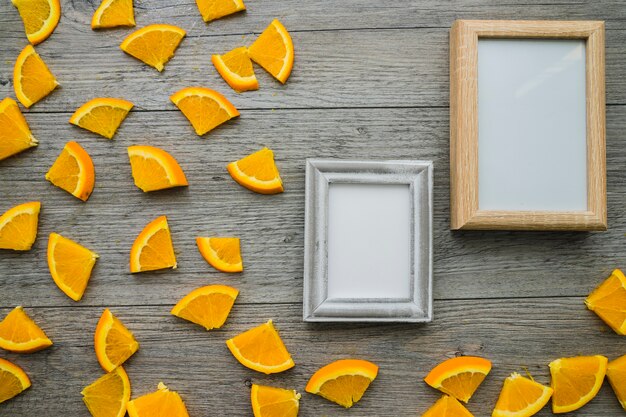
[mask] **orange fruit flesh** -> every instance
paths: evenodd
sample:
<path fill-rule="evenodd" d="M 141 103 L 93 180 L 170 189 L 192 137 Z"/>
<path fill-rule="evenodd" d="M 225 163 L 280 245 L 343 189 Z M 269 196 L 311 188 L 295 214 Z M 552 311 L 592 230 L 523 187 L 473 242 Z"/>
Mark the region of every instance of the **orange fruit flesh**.
<path fill-rule="evenodd" d="M 138 350 L 139 345 L 134 336 L 124 325 L 119 319 L 113 315 L 109 309 L 105 309 L 98 323 L 94 337 L 96 356 L 101 366 L 108 372 L 112 371 L 116 367 L 122 364 Z"/>
<path fill-rule="evenodd" d="M 626 410 L 626 354 L 608 364 L 607 371 L 607 377 L 611 386 L 623 408 Z"/>
<path fill-rule="evenodd" d="M 2 160 L 32 147 L 37 146 L 38 142 L 33 136 L 26 121 L 17 104 L 13 99 L 7 97 L 0 102 L 0 160 Z"/>
<path fill-rule="evenodd" d="M 109 139 L 112 139 L 122 122 L 126 117 L 133 106 L 133 104 L 125 100 L 118 99 L 96 98 L 86 103 L 75 112 L 70 119 L 70 123 L 85 129 Z"/>
<path fill-rule="evenodd" d="M 25 353 L 35 352 L 50 346 L 53 344 L 52 342 L 35 322 L 26 314 L 21 306 L 18 306 L 7 315 L 0 323 L 0 348 L 11 351 Z"/>
<path fill-rule="evenodd" d="M 21 251 L 30 249 L 35 241 L 37 236 L 38 220 L 41 204 L 40 202 L 29 202 L 13 207 L 0 216 L 0 249 L 8 249 Z"/>
<path fill-rule="evenodd" d="M 551 388 L 542 385 L 528 378 L 523 377 L 516 373 L 514 373 L 506 379 L 492 415 L 492 417 L 518 417 L 531 416 L 537 413 L 547 404 L 553 392 Z"/>
<path fill-rule="evenodd" d="M 248 55 L 247 47 L 239 47 L 223 55 L 212 55 L 212 61 L 215 67 L 220 74 L 229 85 L 233 89 L 238 92 L 242 92 L 252 90 L 257 90 L 259 85 L 254 73 L 252 63 Z"/>
<path fill-rule="evenodd" d="M 201 136 L 216 128 L 218 126 L 235 117 L 239 116 L 237 109 L 221 94 L 213 90 L 199 87 L 191 87 L 179 91 L 170 97 L 174 103 L 191 123 L 197 135 Z"/>
<path fill-rule="evenodd" d="M 307 384 L 305 390 L 310 393 L 317 394 L 344 407 L 348 408 L 360 400 L 372 381 L 376 378 L 378 371 L 378 367 L 374 364 L 367 361 L 355 359 L 347 359 L 333 362 L 323 367 L 316 371 Z"/>
<path fill-rule="evenodd" d="M 104 375 L 82 390 L 83 400 L 91 414 L 96 417 L 125 417 L 127 404 L 130 399 L 131 389 L 130 382 L 126 373 L 122 367 L 118 367 L 110 373 Z"/>
<path fill-rule="evenodd" d="M 151 66 L 161 72 L 164 68 L 165 64 L 174 56 L 175 51 L 185 35 L 185 31 L 177 26 L 157 24 L 144 27 L 131 34 L 124 40 L 120 46 L 123 51 Z"/>
<path fill-rule="evenodd" d="M 0 404 L 16 396 L 31 386 L 29 378 L 20 367 L 4 359 L 0 358 Z"/>
<path fill-rule="evenodd" d="M 129 417 L 189 417 L 187 410 L 182 399 L 178 393 L 174 391 L 170 391 L 163 383 L 159 383 L 157 391 L 137 398 L 129 402 L 128 407 L 128 411 Z"/>
<path fill-rule="evenodd" d="M 130 146 L 128 150 L 134 181 L 136 186 L 145 192 L 155 191 L 175 187 L 188 185 L 185 175 L 175 159 L 169 154 L 161 149 L 148 146 Z"/>
<path fill-rule="evenodd" d="M 443 395 L 440 399 L 436 401 L 434 405 L 425 412 L 421 417 L 473 417 L 473 415 L 457 400 L 453 397 L 447 395 Z"/>
<path fill-rule="evenodd" d="M 278 388 L 253 384 L 251 391 L 251 400 L 253 411 L 255 417 L 297 417 L 299 409 L 299 400 L 302 396 L 293 390 L 289 390 Z"/>
<path fill-rule="evenodd" d="M 207 22 L 235 13 L 239 11 L 245 10 L 245 6 L 243 0 L 196 0 L 196 3 L 202 16 L 204 21 Z"/>
<path fill-rule="evenodd" d="M 50 236 L 48 246 L 48 263 L 51 275 L 57 286 L 67 295 L 75 301 L 79 301 L 82 297 L 85 291 L 98 255 L 76 243 L 53 232 Z"/>
<path fill-rule="evenodd" d="M 61 10 L 59 0 L 12 0 L 12 3 L 16 6 L 24 24 L 26 34 L 29 41 L 34 45 L 38 44 L 49 37 L 56 27 L 60 18 Z"/>
<path fill-rule="evenodd" d="M 35 51 L 32 45 L 27 45 L 17 58 L 14 70 L 14 87 L 16 95 L 19 100 L 27 109 L 48 95 L 59 85 L 54 76 L 40 57 Z"/>
<path fill-rule="evenodd" d="M 562 413 L 576 410 L 582 407 L 594 398 L 599 390 L 605 377 L 607 366 L 607 359 L 602 356 L 584 357 L 563 358 L 556 360 L 549 364 L 552 377 L 551 385 L 554 391 L 552 398 L 553 413 Z"/>
<path fill-rule="evenodd" d="M 68 142 L 57 159 L 44 177 L 54 185 L 66 191 L 82 201 L 87 201 L 93 190 L 95 179 L 95 170 L 91 158 L 83 148 L 77 142 Z"/>
<path fill-rule="evenodd" d="M 211 285 L 194 290 L 186 296 L 172 309 L 171 313 L 176 316 L 202 326 L 207 330 L 209 330 L 222 327 L 226 320 L 230 312 L 238 294 L 238 290 L 234 288 L 221 285 Z"/>
<path fill-rule="evenodd" d="M 250 58 L 282 83 L 286 82 L 292 70 L 294 54 L 292 40 L 288 32 L 285 28 L 276 18 L 262 33 L 248 49 Z"/>
<path fill-rule="evenodd" d="M 91 23 L 91 28 L 104 28 L 127 27 L 131 27 L 135 26 L 133 0 L 102 0 L 102 3 L 94 13 Z"/>
<path fill-rule="evenodd" d="M 467 403 L 471 397 L 490 371 L 491 367 L 491 362 L 483 358 L 468 356 L 463 356 L 449 359 L 441 363 L 431 370 L 424 380 L 430 386 L 456 398 L 461 401 Z"/>
<path fill-rule="evenodd" d="M 156 270 L 168 268 L 175 268 L 177 266 L 170 233 L 165 216 L 161 216 L 146 226 L 137 239 L 131 250 L 131 272 L 136 272 Z"/>
<path fill-rule="evenodd" d="M 241 272 L 243 268 L 242 260 L 240 250 L 240 240 L 237 238 L 204 238 L 198 237 L 196 241 L 202 255 L 209 264 L 220 271 L 225 272 Z"/>
<path fill-rule="evenodd" d="M 626 278 L 621 270 L 614 270 L 612 274 L 589 295 L 585 301 L 587 308 L 593 311 L 608 325 L 617 333 L 621 335 L 626 335 Z"/>
<path fill-rule="evenodd" d="M 274 156 L 272 151 L 267 148 L 264 148 L 237 161 L 230 163 L 227 167 L 228 172 L 235 181 L 241 185 L 253 191 L 264 194 L 272 194 L 279 193 L 284 191 L 279 172 L 274 161 Z"/>

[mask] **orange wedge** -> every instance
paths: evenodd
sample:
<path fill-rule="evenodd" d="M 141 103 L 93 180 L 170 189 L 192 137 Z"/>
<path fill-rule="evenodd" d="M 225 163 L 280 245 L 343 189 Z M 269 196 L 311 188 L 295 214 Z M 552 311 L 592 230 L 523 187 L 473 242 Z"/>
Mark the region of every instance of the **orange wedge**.
<path fill-rule="evenodd" d="M 229 237 L 214 237 L 210 238 L 206 237 L 197 237 L 196 241 L 200 252 L 206 261 L 212 266 L 218 270 L 224 272 L 239 272 L 243 271 L 243 265 L 240 250 L 240 242 L 239 238 Z"/>
<path fill-rule="evenodd" d="M 55 29 L 60 19 L 61 13 L 61 8 L 59 0 L 12 0 L 13 5 L 17 8 L 24 24 L 26 34 L 29 42 L 34 45 L 41 43 L 51 35 Z"/>
<path fill-rule="evenodd" d="M 28 108 L 50 94 L 59 84 L 42 59 L 36 52 L 32 45 L 27 45 L 19 55 L 16 61 L 13 74 L 14 90 L 17 98 L 24 106 Z"/>
<path fill-rule="evenodd" d="M 212 55 L 212 62 L 219 73 L 222 77 L 229 85 L 233 89 L 238 92 L 242 92 L 252 90 L 256 90 L 260 87 L 254 73 L 252 63 L 248 55 L 248 51 L 246 47 L 239 47 L 223 55 Z"/>
<path fill-rule="evenodd" d="M 26 353 L 32 353 L 47 348 L 53 344 L 43 331 L 25 312 L 21 306 L 18 306 L 9 313 L 0 323 L 0 348 L 13 352 Z"/>
<path fill-rule="evenodd" d="M 223 285 L 211 285 L 199 288 L 191 292 L 178 302 L 171 310 L 171 314 L 204 327 L 207 330 L 219 328 L 223 326 L 231 310 L 239 291 L 237 289 Z"/>
<path fill-rule="evenodd" d="M 299 402 L 301 395 L 294 390 L 290 390 L 253 384 L 251 390 L 251 401 L 254 417 L 297 417 L 299 409 Z"/>
<path fill-rule="evenodd" d="M 122 322 L 113 315 L 111 311 L 107 308 L 103 312 L 95 330 L 94 341 L 96 356 L 100 364 L 105 371 L 110 372 L 122 364 L 138 350 L 139 344 L 132 333 L 126 328 Z"/>
<path fill-rule="evenodd" d="M 0 358 L 0 404 L 16 396 L 31 386 L 31 382 L 25 372 L 18 366 L 4 359 Z"/>
<path fill-rule="evenodd" d="M 205 22 L 209 22 L 234 13 L 245 10 L 246 8 L 242 0 L 196 0 L 196 3 Z"/>
<path fill-rule="evenodd" d="M 250 58 L 262 67 L 275 78 L 284 84 L 287 80 L 293 68 L 294 54 L 294 49 L 292 40 L 290 35 L 283 25 L 275 18 L 270 24 L 248 49 Z"/>
<path fill-rule="evenodd" d="M 135 27 L 133 0 L 103 0 L 94 13 L 91 22 L 92 29 L 104 28 L 127 27 Z"/>
<path fill-rule="evenodd" d="M 189 417 L 187 410 L 182 399 L 178 393 L 174 391 L 170 391 L 161 381 L 155 392 L 139 397 L 129 402 L 127 408 L 129 417 Z"/>
<path fill-rule="evenodd" d="M 626 355 L 625 355 L 608 363 L 606 376 L 622 407 L 626 410 Z"/>
<path fill-rule="evenodd" d="M 421 417 L 472 417 L 474 416 L 455 398 L 444 394 L 440 399 L 435 402 Z"/>
<path fill-rule="evenodd" d="M 133 178 L 136 186 L 145 192 L 153 191 L 188 185 L 188 183 L 184 173 L 177 162 L 170 154 L 163 150 L 155 147 L 147 146 L 131 146 L 128 149 Z"/>
<path fill-rule="evenodd" d="M 607 369 L 608 359 L 603 356 L 598 355 L 594 356 L 583 356 L 557 359 L 549 364 L 552 379 L 551 384 L 554 391 L 552 398 L 552 409 L 555 414 L 568 412 L 576 410 L 582 407 L 594 398 L 602 385 Z"/>
<path fill-rule="evenodd" d="M 227 165 L 227 169 L 232 178 L 238 183 L 244 187 L 261 194 L 274 194 L 283 192 L 284 190 L 280 176 L 274 160 L 274 153 L 269 149 L 265 147 L 260 150 L 237 161 L 232 162 Z"/>
<path fill-rule="evenodd" d="M 82 297 L 87 286 L 90 276 L 98 255 L 84 247 L 56 233 L 51 233 L 49 238 L 47 254 L 49 270 L 56 285 L 69 297 L 75 301 L 79 301 Z"/>
<path fill-rule="evenodd" d="M 534 415 L 540 411 L 548 402 L 553 392 L 552 388 L 540 384 L 531 379 L 524 377 L 517 373 L 512 373 L 505 381 L 498 400 L 491 417 L 529 417 Z"/>
<path fill-rule="evenodd" d="M 586 298 L 585 303 L 588 309 L 594 312 L 609 326 L 619 335 L 626 335 L 626 278 L 620 269 L 615 269 L 611 275 Z"/>
<path fill-rule="evenodd" d="M 186 34 L 185 30 L 172 25 L 162 24 L 153 24 L 145 27 L 134 32 L 127 36 L 120 46 L 123 51 L 134 57 L 155 68 L 160 72 L 163 71 L 165 65 L 173 56 L 176 49 Z"/>
<path fill-rule="evenodd" d="M 16 101 L 11 98 L 7 97 L 0 102 L 0 161 L 32 147 L 37 146 L 38 142 L 33 136 L 25 119 L 18 106 Z"/>
<path fill-rule="evenodd" d="M 129 378 L 123 368 L 119 366 L 109 373 L 104 375 L 82 390 L 83 400 L 89 411 L 93 417 L 125 417 L 127 405 L 130 399 L 131 389 Z"/>
<path fill-rule="evenodd" d="M 9 249 L 21 251 L 30 250 L 37 237 L 38 219 L 41 206 L 41 202 L 29 202 L 13 207 L 0 216 L 0 249 Z"/>
<path fill-rule="evenodd" d="M 145 227 L 136 239 L 131 249 L 130 258 L 130 272 L 132 273 L 170 268 L 175 269 L 177 265 L 170 233 L 166 216 L 161 216 L 154 220 Z"/>
<path fill-rule="evenodd" d="M 83 148 L 77 143 L 72 141 L 67 143 L 59 156 L 47 173 L 45 178 L 54 185 L 66 191 L 82 201 L 87 201 L 93 190 L 95 182 L 95 169 L 91 158 Z"/>
<path fill-rule="evenodd" d="M 76 110 L 69 120 L 71 124 L 78 126 L 109 139 L 112 139 L 123 120 L 125 119 L 128 113 L 133 108 L 133 103 L 122 99 L 110 98 L 94 98 L 86 103 Z"/>
<path fill-rule="evenodd" d="M 240 116 L 238 110 L 222 95 L 216 91 L 207 88 L 199 87 L 191 87 L 180 90 L 169 98 L 176 105 L 191 123 L 197 135 L 201 136 L 227 121 L 235 117 Z"/>
<path fill-rule="evenodd" d="M 295 364 L 273 324 L 271 319 L 268 322 L 238 335 L 226 342 L 227 346 L 235 358 L 243 365 L 253 370 L 267 374 L 272 374 L 282 372 L 295 366 Z"/>
<path fill-rule="evenodd" d="M 346 359 L 333 362 L 321 368 L 313 374 L 306 386 L 305 390 L 310 393 L 319 395 L 346 408 L 350 408 L 360 400 L 372 381 L 376 378 L 378 371 L 378 366 L 368 361 L 357 359 Z"/>
<path fill-rule="evenodd" d="M 469 356 L 462 356 L 449 359 L 441 363 L 431 370 L 424 380 L 430 386 L 461 401 L 467 403 L 478 387 L 491 370 L 491 362 L 484 358 Z"/>

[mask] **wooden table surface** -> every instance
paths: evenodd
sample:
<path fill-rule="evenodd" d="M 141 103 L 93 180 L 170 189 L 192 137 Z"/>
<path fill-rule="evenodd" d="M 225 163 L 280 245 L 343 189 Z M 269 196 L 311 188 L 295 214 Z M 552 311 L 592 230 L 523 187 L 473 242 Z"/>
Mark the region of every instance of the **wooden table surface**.
<path fill-rule="evenodd" d="M 0 416 L 89 416 L 79 391 L 102 374 L 93 350 L 93 332 L 102 310 L 107 306 L 133 331 L 142 347 L 126 364 L 135 397 L 154 390 L 160 380 L 181 393 L 191 416 L 250 416 L 249 387 L 252 382 L 296 389 L 303 393 L 300 416 L 419 416 L 440 396 L 421 380 L 437 362 L 456 355 L 481 355 L 493 361 L 494 368 L 468 406 L 476 416 L 490 416 L 504 378 L 512 372 L 528 370 L 541 383 L 549 383 L 548 363 L 557 357 L 601 353 L 612 359 L 626 353 L 626 343 L 583 306 L 583 298 L 617 267 L 626 267 L 626 168 L 626 1 L 562 0 L 410 0 L 398 2 L 371 0 L 247 0 L 248 11 L 206 25 L 192 0 L 134 0 L 138 28 L 151 23 L 170 23 L 186 29 L 188 35 L 162 74 L 123 53 L 118 46 L 132 28 L 93 32 L 88 25 L 98 0 L 62 0 L 63 15 L 54 35 L 36 48 L 58 79 L 62 87 L 24 113 L 40 146 L 0 162 L 0 212 L 24 201 L 42 200 L 39 238 L 30 252 L 0 251 L 0 317 L 22 304 L 53 340 L 54 347 L 26 356 L 2 352 L 0 356 L 21 365 L 32 378 L 33 387 L 0 407 Z M 601 233 L 455 232 L 449 230 L 449 134 L 448 31 L 456 18 L 606 20 L 607 154 L 609 231 Z M 425 159 L 434 161 L 434 321 L 428 325 L 310 324 L 302 323 L 304 164 L 307 157 L 374 159 Z M 273 18 L 279 18 L 292 34 L 296 55 L 293 73 L 285 87 L 257 68 L 261 90 L 236 95 L 210 65 L 210 55 L 250 43 Z M 349 411 L 303 391 L 309 376 L 323 364 L 345 357 L 367 358 L 380 366 L 379 376 L 357 405 Z M 279 375 L 266 376 L 242 367 L 229 353 L 223 341 L 270 318 L 274 320 L 297 366 Z M 59 291 L 51 279 L 46 262 L 47 236 L 54 230 L 101 254 L 82 302 L 75 303 Z M 143 195 L 132 183 L 126 148 L 140 143 L 168 149 L 186 171 L 190 187 Z M 240 288 L 241 294 L 224 328 L 209 332 L 168 314 L 171 306 L 192 289 L 213 283 L 225 283 Z M 193 84 L 214 88 L 227 95 L 242 115 L 200 139 L 168 98 L 171 93 Z M 132 276 L 128 271 L 129 249 L 142 227 L 158 215 L 168 216 L 180 268 Z M 97 178 L 95 191 L 86 204 L 44 181 L 44 174 L 68 140 L 76 140 L 93 156 Z M 232 182 L 224 165 L 265 145 L 274 150 L 286 192 L 272 197 L 255 194 Z M 136 104 L 112 141 L 71 126 L 67 120 L 77 107 L 95 96 L 122 97 Z M 18 13 L 8 0 L 0 1 L 0 97 L 13 96 L 13 61 L 27 43 Z M 216 272 L 201 258 L 194 241 L 198 235 L 235 235 L 241 237 L 245 271 L 235 275 Z M 616 416 L 624 414 L 606 382 L 597 397 L 574 416 Z M 539 415 L 551 415 L 548 406 Z"/>

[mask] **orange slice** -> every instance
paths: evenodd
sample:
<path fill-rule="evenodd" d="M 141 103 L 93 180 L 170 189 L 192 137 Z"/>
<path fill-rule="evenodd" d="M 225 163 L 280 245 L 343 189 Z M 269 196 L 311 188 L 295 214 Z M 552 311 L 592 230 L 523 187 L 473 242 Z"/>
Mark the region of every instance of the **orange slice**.
<path fill-rule="evenodd" d="M 18 106 L 16 101 L 11 98 L 7 97 L 0 102 L 0 161 L 32 147 L 37 146 L 38 142 L 33 136 L 25 119 Z"/>
<path fill-rule="evenodd" d="M 223 55 L 212 55 L 212 62 L 219 73 L 222 77 L 229 85 L 233 89 L 238 92 L 242 92 L 252 90 L 256 90 L 260 87 L 254 73 L 252 63 L 249 57 L 247 48 L 243 47 L 239 47 Z"/>
<path fill-rule="evenodd" d="M 435 402 L 421 417 L 472 417 L 474 416 L 455 398 L 444 394 L 440 399 Z"/>
<path fill-rule="evenodd" d="M 245 10 L 246 8 L 242 0 L 196 0 L 196 3 L 205 22 L 209 22 L 234 13 Z"/>
<path fill-rule="evenodd" d="M 462 356 L 449 359 L 441 363 L 431 370 L 424 380 L 430 386 L 461 401 L 467 403 L 478 387 L 491 370 L 491 362 L 484 358 L 469 356 Z"/>
<path fill-rule="evenodd" d="M 594 398 L 602 385 L 607 369 L 608 359 L 603 356 L 598 355 L 594 356 L 583 356 L 568 358 L 561 358 L 554 361 L 549 364 L 552 379 L 551 384 L 554 391 L 552 398 L 552 409 L 555 414 L 568 412 L 576 410 L 582 407 Z"/>
<path fill-rule="evenodd" d="M 34 45 L 41 43 L 51 35 L 55 29 L 60 19 L 61 13 L 61 8 L 59 0 L 12 0 L 13 5 L 17 8 L 24 24 L 26 34 L 29 42 Z"/>
<path fill-rule="evenodd" d="M 235 117 L 240 116 L 238 110 L 222 95 L 216 91 L 207 88 L 199 87 L 191 87 L 180 90 L 169 98 L 176 105 L 191 123 L 197 135 L 201 136 L 227 121 Z"/>
<path fill-rule="evenodd" d="M 505 381 L 498 400 L 491 417 L 529 417 L 534 415 L 540 411 L 548 402 L 553 392 L 552 388 L 540 384 L 531 379 L 524 377 L 517 373 L 512 373 Z"/>
<path fill-rule="evenodd" d="M 4 359 L 0 358 L 0 404 L 16 396 L 31 386 L 31 382 L 25 372 L 18 366 Z"/>
<path fill-rule="evenodd" d="M 615 269 L 612 274 L 601 284 L 586 298 L 585 303 L 588 309 L 594 312 L 619 335 L 626 335 L 626 278 L 620 269 Z"/>
<path fill-rule="evenodd" d="M 59 156 L 47 173 L 45 178 L 54 185 L 66 191 L 82 201 L 87 201 L 93 190 L 95 182 L 95 169 L 91 158 L 83 148 L 77 143 L 72 141 L 67 143 Z"/>
<path fill-rule="evenodd" d="M 133 178 L 136 186 L 145 192 L 153 191 L 188 185 L 187 180 L 183 171 L 177 162 L 170 154 L 163 150 L 155 147 L 147 146 L 131 146 L 128 149 Z"/>
<path fill-rule="evenodd" d="M 243 265 L 240 250 L 240 242 L 239 238 L 229 237 L 197 237 L 196 241 L 200 252 L 206 261 L 212 266 L 218 270 L 224 272 L 239 272 L 243 271 Z"/>
<path fill-rule="evenodd" d="M 606 376 L 622 407 L 626 410 L 626 355 L 625 355 L 608 363 Z"/>
<path fill-rule="evenodd" d="M 78 126 L 109 139 L 112 139 L 123 120 L 125 119 L 128 113 L 133 108 L 133 103 L 122 99 L 110 98 L 94 98 L 86 103 L 76 110 L 69 120 L 71 124 Z"/>
<path fill-rule="evenodd" d="M 294 390 L 290 390 L 253 384 L 251 390 L 251 401 L 254 417 L 297 417 L 299 409 L 299 402 L 301 395 Z"/>
<path fill-rule="evenodd" d="M 319 395 L 346 408 L 350 408 L 360 400 L 372 381 L 376 378 L 378 371 L 378 366 L 368 361 L 357 359 L 346 359 L 333 362 L 321 368 L 313 374 L 306 386 L 305 390 L 310 393 Z"/>
<path fill-rule="evenodd" d="M 37 236 L 38 220 L 41 204 L 40 202 L 29 202 L 13 207 L 0 216 L 0 249 L 10 249 L 20 251 L 30 250 Z"/>
<path fill-rule="evenodd" d="M 284 84 L 287 80 L 293 68 L 294 54 L 294 49 L 292 40 L 290 35 L 283 25 L 275 18 L 270 24 L 248 49 L 250 58 L 262 67 L 275 78 Z"/>
<path fill-rule="evenodd" d="M 280 176 L 274 160 L 274 153 L 269 149 L 265 147 L 260 150 L 237 161 L 232 162 L 227 165 L 227 169 L 232 178 L 238 183 L 244 187 L 261 194 L 274 194 L 283 192 L 284 190 Z"/>
<path fill-rule="evenodd" d="M 91 273 L 96 261 L 99 256 L 95 253 L 72 241 L 56 233 L 51 233 L 49 238 L 47 254 L 49 270 L 56 285 L 69 297 L 75 301 L 79 301 L 82 297 L 89 281 Z"/>
<path fill-rule="evenodd" d="M 17 98 L 24 106 L 28 108 L 50 94 L 59 84 L 42 59 L 36 52 L 32 45 L 27 45 L 19 55 L 16 61 L 13 74 L 14 90 Z"/>
<path fill-rule="evenodd" d="M 243 365 L 253 370 L 267 374 L 272 374 L 282 372 L 295 366 L 295 364 L 273 324 L 271 319 L 268 322 L 238 335 L 226 342 L 227 346 L 235 358 Z"/>
<path fill-rule="evenodd" d="M 225 322 L 231 310 L 239 291 L 237 289 L 223 285 L 211 285 L 199 288 L 191 292 L 178 302 L 171 310 L 171 314 L 204 327 L 207 330 L 221 328 Z"/>
<path fill-rule="evenodd" d="M 170 268 L 175 269 L 177 265 L 170 233 L 166 216 L 161 216 L 154 220 L 145 227 L 136 239 L 131 249 L 130 258 L 130 272 L 132 273 Z"/>
<path fill-rule="evenodd" d="M 145 27 L 134 32 L 127 36 L 120 46 L 123 51 L 134 57 L 155 68 L 160 72 L 163 71 L 165 65 L 173 56 L 176 49 L 186 34 L 185 30 L 172 25 L 162 24 L 153 24 Z"/>
<path fill-rule="evenodd" d="M 132 333 L 126 328 L 122 322 L 113 315 L 111 311 L 107 308 L 103 312 L 95 330 L 94 341 L 96 356 L 100 364 L 105 371 L 110 372 L 122 364 L 138 350 L 139 344 Z"/>
<path fill-rule="evenodd" d="M 161 381 L 155 392 L 139 397 L 129 402 L 127 409 L 129 417 L 189 417 L 187 410 L 182 399 L 178 393 L 174 391 L 170 391 Z"/>
<path fill-rule="evenodd" d="M 127 27 L 135 27 L 133 0 L 103 0 L 94 13 L 91 22 L 92 29 L 104 28 Z"/>
<path fill-rule="evenodd" d="M 0 323 L 0 348 L 13 352 L 26 353 L 32 353 L 47 348 L 53 344 L 43 331 L 26 313 L 20 305 L 9 313 Z"/>
<path fill-rule="evenodd" d="M 111 372 L 104 375 L 82 390 L 83 400 L 89 411 L 93 417 L 125 417 L 127 405 L 130 399 L 131 391 L 130 381 L 122 366 L 116 368 Z"/>

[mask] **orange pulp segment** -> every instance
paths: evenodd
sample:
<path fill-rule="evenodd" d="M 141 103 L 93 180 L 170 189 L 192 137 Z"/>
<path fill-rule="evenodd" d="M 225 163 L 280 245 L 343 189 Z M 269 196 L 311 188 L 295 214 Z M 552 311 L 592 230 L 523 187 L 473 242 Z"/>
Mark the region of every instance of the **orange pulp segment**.
<path fill-rule="evenodd" d="M 252 63 L 248 55 L 248 51 L 246 47 L 239 47 L 223 55 L 212 55 L 212 62 L 219 73 L 222 77 L 229 85 L 233 89 L 238 92 L 242 92 L 252 90 L 256 90 L 260 87 L 254 73 Z"/>
<path fill-rule="evenodd" d="M 243 271 L 243 266 L 240 249 L 240 242 L 239 238 L 231 237 L 197 237 L 196 241 L 200 252 L 206 261 L 212 266 L 218 270 L 224 272 L 239 272 Z"/>
<path fill-rule="evenodd" d="M 8 210 L 0 216 L 0 249 L 8 249 L 20 251 L 30 250 L 37 237 L 38 220 L 41 206 L 41 202 L 28 202 L 14 207 Z"/>
<path fill-rule="evenodd" d="M 76 110 L 69 120 L 71 124 L 78 126 L 109 139 L 112 139 L 122 122 L 133 107 L 133 103 L 122 99 L 112 98 L 94 98 L 84 104 Z"/>
<path fill-rule="evenodd" d="M 54 185 L 66 191 L 82 201 L 87 201 L 93 190 L 95 183 L 95 169 L 91 158 L 87 152 L 76 142 L 70 141 L 66 145 L 57 159 L 44 177 Z"/>
<path fill-rule="evenodd" d="M 174 391 L 170 391 L 161 381 L 155 392 L 139 397 L 129 402 L 127 409 L 129 417 L 189 417 L 187 410 L 182 399 L 178 393 Z"/>
<path fill-rule="evenodd" d="M 92 29 L 103 28 L 128 27 L 135 27 L 133 0 L 103 0 L 94 13 L 91 22 Z"/>
<path fill-rule="evenodd" d="M 93 417 L 125 417 L 127 405 L 130 399 L 131 391 L 131 387 L 129 379 L 123 368 L 119 366 L 112 371 L 102 376 L 81 391 L 84 403 Z"/>
<path fill-rule="evenodd" d="M 94 341 L 96 356 L 100 364 L 105 371 L 110 372 L 122 364 L 138 350 L 139 345 L 134 336 L 117 317 L 116 318 L 108 308 L 103 311 L 95 330 Z"/>
<path fill-rule="evenodd" d="M 251 401 L 254 417 L 297 417 L 299 409 L 299 402 L 301 395 L 294 390 L 290 390 L 261 385 L 253 384 L 251 390 Z"/>
<path fill-rule="evenodd" d="M 166 216 L 160 216 L 148 224 L 137 237 L 131 249 L 130 258 L 130 272 L 132 273 L 170 268 L 175 269 L 177 265 L 169 228 Z"/>
<path fill-rule="evenodd" d="M 183 171 L 176 160 L 168 153 L 162 149 L 150 146 L 132 146 L 128 148 L 128 153 L 135 185 L 143 191 L 147 192 L 189 185 Z"/>
<path fill-rule="evenodd" d="M 279 20 L 274 19 L 270 24 L 248 49 L 250 58 L 262 67 L 275 78 L 284 84 L 287 80 L 293 68 L 294 54 L 293 42 L 289 33 Z"/>
<path fill-rule="evenodd" d="M 333 362 L 321 368 L 313 374 L 306 386 L 305 390 L 310 393 L 319 395 L 346 408 L 350 408 L 360 400 L 372 381 L 376 378 L 378 371 L 378 366 L 368 361 L 357 359 L 346 359 Z"/>
<path fill-rule="evenodd" d="M 16 101 L 9 97 L 7 97 L 0 102 L 0 161 L 37 145 L 38 143 L 31 132 L 25 118 L 21 112 Z"/>
<path fill-rule="evenodd" d="M 196 0 L 196 3 L 205 22 L 209 22 L 220 18 L 246 9 L 243 0 Z"/>
<path fill-rule="evenodd" d="M 59 84 L 42 59 L 36 52 L 32 45 L 27 45 L 19 55 L 16 61 L 13 74 L 14 90 L 17 98 L 24 106 L 28 108 L 50 94 Z"/>
<path fill-rule="evenodd" d="M 491 417 L 529 417 L 534 415 L 540 411 L 549 401 L 553 392 L 552 388 L 543 385 L 529 378 L 524 377 L 517 373 L 514 373 L 506 378 L 493 412 Z"/>
<path fill-rule="evenodd" d="M 98 255 L 86 248 L 56 233 L 51 233 L 49 238 L 47 254 L 48 265 L 52 277 L 58 288 L 75 301 L 79 301 L 82 297 L 87 286 L 90 276 Z"/>
<path fill-rule="evenodd" d="M 480 384 L 491 370 L 491 362 L 484 358 L 469 356 L 461 356 L 446 360 L 433 368 L 425 378 L 425 382 L 432 387 L 461 401 L 467 403 Z"/>
<path fill-rule="evenodd" d="M 446 395 L 444 395 L 434 403 L 421 417 L 474 417 L 456 398 Z"/>
<path fill-rule="evenodd" d="M 622 406 L 626 411 L 626 355 L 612 361 L 607 366 L 607 371 L 606 375 L 612 388 Z"/>
<path fill-rule="evenodd" d="M 260 150 L 241 159 L 228 164 L 227 169 L 232 178 L 238 183 L 244 187 L 261 194 L 274 194 L 284 192 L 282 181 L 274 160 L 274 153 L 269 149 L 265 147 Z"/>
<path fill-rule="evenodd" d="M 0 358 L 0 404 L 16 396 L 31 386 L 31 382 L 25 372 L 18 366 L 4 359 Z"/>
<path fill-rule="evenodd" d="M 554 391 L 552 398 L 552 409 L 555 414 L 568 412 L 576 410 L 582 407 L 594 398 L 598 392 L 603 382 L 607 369 L 608 359 L 603 356 L 597 355 L 595 356 L 583 356 L 557 359 L 549 364 L 552 379 L 551 384 Z"/>
<path fill-rule="evenodd" d="M 626 278 L 620 269 L 615 269 L 609 277 L 602 283 L 586 298 L 585 303 L 588 309 L 594 312 L 619 335 L 626 335 Z"/>
<path fill-rule="evenodd" d="M 0 348 L 13 352 L 24 353 L 30 353 L 38 351 L 51 346 L 53 343 L 46 335 L 43 331 L 26 313 L 21 306 L 16 306 L 0 323 Z"/>
<path fill-rule="evenodd" d="M 235 117 L 240 116 L 238 110 L 221 94 L 214 90 L 201 87 L 188 87 L 177 92 L 170 97 L 171 101 L 176 105 L 190 122 L 198 136 L 202 136 L 227 121 Z"/>
<path fill-rule="evenodd" d="M 219 328 L 223 326 L 231 310 L 239 291 L 237 289 L 223 285 L 209 285 L 192 291 L 179 301 L 171 310 L 171 314 L 204 327 L 207 330 Z"/>
<path fill-rule="evenodd" d="M 34 45 L 41 43 L 51 35 L 55 29 L 60 19 L 61 13 L 61 8 L 59 0 L 12 0 L 13 5 L 17 8 L 24 24 L 26 34 L 29 42 Z"/>
<path fill-rule="evenodd" d="M 127 36 L 120 46 L 123 51 L 134 57 L 155 68 L 160 72 L 163 71 L 165 65 L 173 56 L 176 49 L 186 34 L 185 30 L 176 26 L 164 24 L 156 24 L 147 26 L 136 31 Z"/>

